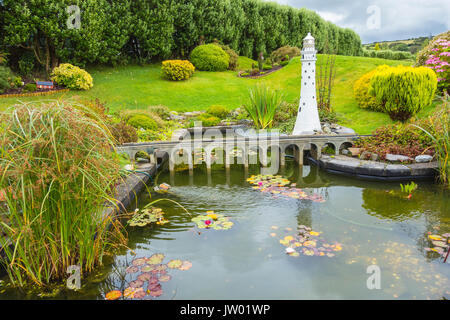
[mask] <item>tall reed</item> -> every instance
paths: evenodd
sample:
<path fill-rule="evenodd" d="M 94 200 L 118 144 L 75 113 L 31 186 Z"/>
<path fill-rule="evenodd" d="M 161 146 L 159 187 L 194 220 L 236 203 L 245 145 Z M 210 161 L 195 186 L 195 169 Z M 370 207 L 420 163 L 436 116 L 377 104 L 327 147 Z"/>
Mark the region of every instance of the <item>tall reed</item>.
<path fill-rule="evenodd" d="M 450 116 L 450 98 L 448 94 L 444 93 L 443 102 L 442 104 L 428 120 L 428 128 L 424 128 L 423 126 L 413 125 L 415 126 L 423 131 L 432 139 L 435 151 L 439 164 L 439 180 L 448 188 L 450 188 Z"/>
<path fill-rule="evenodd" d="M 0 222 L 4 235 L 0 239 L 4 252 L 1 262 L 6 266 L 9 277 L 14 285 L 23 286 L 31 281 L 41 287 L 54 281 L 68 278 L 67 269 L 69 265 L 80 265 L 82 272 L 88 272 L 101 263 L 103 256 L 126 241 L 120 224 L 101 214 L 105 202 L 114 202 L 111 196 L 114 185 L 119 178 L 119 168 L 117 156 L 113 151 L 113 142 L 106 125 L 98 114 L 82 105 L 62 102 L 54 102 L 38 106 L 27 104 L 19 105 L 0 114 L 0 188 L 4 194 L 4 204 L 0 206 L 0 214 L 6 216 L 8 222 Z"/>

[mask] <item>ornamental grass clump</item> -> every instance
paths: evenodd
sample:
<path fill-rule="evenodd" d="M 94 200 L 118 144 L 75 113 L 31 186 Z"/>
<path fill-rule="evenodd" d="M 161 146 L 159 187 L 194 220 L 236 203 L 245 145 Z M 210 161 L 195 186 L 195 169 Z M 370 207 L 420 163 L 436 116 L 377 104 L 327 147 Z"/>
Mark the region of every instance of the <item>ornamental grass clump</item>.
<path fill-rule="evenodd" d="M 102 263 L 102 259 L 125 241 L 120 224 L 102 213 L 105 202 L 115 204 L 112 194 L 114 186 L 120 177 L 118 156 L 113 152 L 113 140 L 104 122 L 95 112 L 81 105 L 54 102 L 39 106 L 28 104 L 16 106 L 0 114 L 0 191 L 3 190 L 3 203 L 0 203 L 0 215 L 7 217 L 6 222 L 0 222 L 5 235 L 0 238 L 3 251 L 0 262 L 5 266 L 11 281 L 14 285 L 23 286 L 31 282 L 39 286 L 44 286 L 54 281 L 67 279 L 67 268 L 72 265 L 80 266 L 82 272 L 89 272 Z"/>
<path fill-rule="evenodd" d="M 281 106 L 282 102 L 282 94 L 278 91 L 274 91 L 267 87 L 263 85 L 261 86 L 257 86 L 249 91 L 249 97 L 250 103 L 245 105 L 244 106 L 245 110 L 247 111 L 254 123 L 257 129 L 261 129 L 272 128 L 274 117 L 277 110 Z"/>

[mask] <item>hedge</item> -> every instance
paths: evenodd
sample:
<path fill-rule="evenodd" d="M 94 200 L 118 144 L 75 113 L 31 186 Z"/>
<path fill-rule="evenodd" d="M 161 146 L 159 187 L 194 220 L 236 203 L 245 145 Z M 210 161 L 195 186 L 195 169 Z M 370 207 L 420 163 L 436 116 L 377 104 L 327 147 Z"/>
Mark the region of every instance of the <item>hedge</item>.
<path fill-rule="evenodd" d="M 68 5 L 66 0 L 2 0 L 0 6 L 0 50 L 16 53 L 10 56 L 20 57 L 25 51 L 35 53 L 35 62 L 49 72 L 62 61 L 83 67 L 90 63 L 129 63 L 134 61 L 145 62 L 170 58 L 187 58 L 190 52 L 201 43 L 210 43 L 215 39 L 229 46 L 239 54 L 254 58 L 262 51 L 267 55 L 278 48 L 287 45 L 301 47 L 303 39 L 309 31 L 314 35 L 319 52 L 323 51 L 326 43 L 329 50 L 344 55 L 358 55 L 361 50 L 361 41 L 358 35 L 350 29 L 344 29 L 325 21 L 315 12 L 305 9 L 299 9 L 260 0 L 104 0 L 81 0 L 75 1 L 81 11 L 81 29 L 67 29 L 67 21 L 70 14 L 66 10 Z M 10 62 L 18 69 L 18 58 L 13 58 Z M 37 38 L 38 42 L 30 41 Z"/>

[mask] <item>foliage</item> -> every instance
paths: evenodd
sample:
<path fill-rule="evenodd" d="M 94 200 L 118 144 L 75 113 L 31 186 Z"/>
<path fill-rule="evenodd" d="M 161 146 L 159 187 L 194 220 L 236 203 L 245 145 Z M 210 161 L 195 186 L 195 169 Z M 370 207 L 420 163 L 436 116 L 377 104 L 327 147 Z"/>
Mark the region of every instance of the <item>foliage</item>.
<path fill-rule="evenodd" d="M 164 74 L 167 79 L 175 81 L 186 80 L 190 78 L 194 74 L 195 68 L 193 64 L 187 60 L 167 60 L 162 62 L 162 70 Z"/>
<path fill-rule="evenodd" d="M 19 105 L 4 112 L 0 116 L 3 128 L 0 132 L 0 189 L 5 190 L 6 206 L 0 206 L 0 210 L 9 217 L 9 224 L 1 224 L 7 236 L 0 238 L 6 256 L 1 259 L 13 284 L 23 286 L 29 281 L 41 287 L 55 280 L 67 279 L 67 268 L 72 265 L 80 265 L 82 273 L 92 271 L 113 248 L 124 242 L 119 223 L 101 213 L 106 201 L 113 203 L 112 190 L 119 177 L 119 169 L 117 156 L 113 151 L 113 142 L 103 121 L 81 105 L 55 102 L 36 107 L 32 105 Z"/>
<path fill-rule="evenodd" d="M 212 105 L 207 109 L 206 113 L 214 116 L 221 119 L 225 119 L 229 113 L 229 110 L 223 106 L 219 105 Z"/>
<path fill-rule="evenodd" d="M 236 52 L 236 51 L 231 48 L 227 45 L 222 44 L 218 42 L 214 42 L 214 44 L 219 46 L 220 47 L 227 53 L 229 57 L 229 61 L 228 70 L 237 70 L 239 61 L 239 56 Z"/>
<path fill-rule="evenodd" d="M 283 67 L 289 64 L 289 60 L 286 60 L 282 61 L 278 64 L 281 64 L 279 65 Z"/>
<path fill-rule="evenodd" d="M 438 77 L 438 88 L 441 92 L 445 91 L 449 92 L 450 84 L 450 30 L 433 38 L 430 42 L 423 50 L 418 53 L 416 65 L 429 67 L 435 71 Z"/>
<path fill-rule="evenodd" d="M 21 77 L 19 76 L 15 76 L 12 80 L 12 86 L 16 88 L 22 87 L 23 82 Z"/>
<path fill-rule="evenodd" d="M 423 108 L 431 104 L 435 94 L 437 82 L 436 75 L 429 69 L 422 67 L 417 68 L 401 66 L 393 67 L 383 65 L 364 75 L 354 83 L 354 95 L 360 107 L 387 113 L 394 120 L 400 120 L 404 121 L 417 113 Z"/>
<path fill-rule="evenodd" d="M 18 62 L 18 66 L 20 74 L 24 76 L 26 76 L 30 75 L 34 68 L 35 64 L 34 65 L 34 60 L 35 60 L 33 55 L 28 53 L 21 56 Z"/>
<path fill-rule="evenodd" d="M 159 208 L 150 207 L 138 211 L 133 214 L 132 218 L 128 221 L 128 225 L 133 226 L 139 226 L 141 227 L 146 226 L 152 223 L 156 224 L 161 225 L 165 224 L 169 222 L 164 216 L 164 212 Z"/>
<path fill-rule="evenodd" d="M 273 124 L 277 127 L 287 121 L 293 118 L 296 119 L 297 113 L 299 108 L 298 103 L 292 103 L 282 102 L 276 110 L 275 113 L 273 120 Z"/>
<path fill-rule="evenodd" d="M 269 88 L 263 85 L 261 86 L 257 86 L 249 91 L 249 98 L 250 102 L 244 106 L 246 110 L 252 119 L 256 127 L 259 129 L 271 128 L 273 123 L 274 116 L 276 111 L 282 103 L 282 96 L 279 91 L 273 91 Z"/>
<path fill-rule="evenodd" d="M 415 125 L 420 129 L 432 140 L 439 162 L 439 175 L 441 182 L 449 188 L 450 188 L 450 116 L 450 100 L 449 95 L 445 94 L 441 107 L 437 110 L 433 116 L 429 117 L 428 122 L 428 128 L 421 124 Z"/>
<path fill-rule="evenodd" d="M 279 48 L 271 53 L 270 58 L 274 63 L 279 63 L 282 61 L 289 60 L 293 58 L 293 57 L 300 56 L 301 52 L 299 48 L 297 47 L 292 47 L 288 45 Z M 289 59 L 285 59 L 287 55 Z"/>
<path fill-rule="evenodd" d="M 143 114 L 136 114 L 131 116 L 128 120 L 128 124 L 136 128 L 142 128 L 148 130 L 156 130 L 158 129 L 158 125 L 156 121 L 148 116 Z"/>
<path fill-rule="evenodd" d="M 416 185 L 413 181 L 409 183 L 404 185 L 402 184 L 400 184 L 401 191 L 402 193 L 411 194 L 418 188 L 418 187 L 417 183 Z"/>
<path fill-rule="evenodd" d="M 359 107 L 363 109 L 367 109 L 375 111 L 383 111 L 382 105 L 379 103 L 375 97 L 369 94 L 370 84 L 373 77 L 377 72 L 384 70 L 389 67 L 385 65 L 381 65 L 375 69 L 365 74 L 354 83 L 353 89 L 355 98 L 358 103 Z"/>
<path fill-rule="evenodd" d="M 203 71 L 223 71 L 228 69 L 230 58 L 228 54 L 224 50 L 218 46 L 213 44 L 208 44 L 206 45 L 201 45 L 197 47 L 193 50 L 191 54 L 190 59 L 197 69 Z"/>
<path fill-rule="evenodd" d="M 155 113 L 161 118 L 166 120 L 171 117 L 169 116 L 171 115 L 170 110 L 168 107 L 160 105 L 156 105 L 158 106 L 150 106 L 146 109 L 150 112 Z"/>
<path fill-rule="evenodd" d="M 88 90 L 93 87 L 93 80 L 90 74 L 83 69 L 77 67 L 66 63 L 54 68 L 51 75 L 51 79 L 57 83 L 57 84 L 62 85 L 70 89 L 84 90 Z"/>
<path fill-rule="evenodd" d="M 11 71 L 8 67 L 0 66 L 0 94 L 3 93 L 11 87 L 11 79 L 12 75 Z"/>
<path fill-rule="evenodd" d="M 138 135 L 135 128 L 133 126 L 129 125 L 123 121 L 114 124 L 110 124 L 109 129 L 117 144 L 131 143 L 139 141 L 138 140 Z"/>
<path fill-rule="evenodd" d="M 198 121 L 201 121 L 203 127 L 208 127 L 217 126 L 221 121 L 221 119 L 220 118 L 213 115 L 206 113 L 204 113 L 195 118 L 195 121 L 193 119 L 190 123 L 191 128 L 192 127 L 196 124 L 193 122 Z"/>
<path fill-rule="evenodd" d="M 22 88 L 23 92 L 28 93 L 37 91 L 37 85 L 34 83 L 29 83 L 25 85 L 24 84 L 23 90 Z"/>
<path fill-rule="evenodd" d="M 394 125 L 382 126 L 373 132 L 373 136 L 361 138 L 355 142 L 355 145 L 364 149 L 364 150 L 378 154 L 383 161 L 387 154 L 399 154 L 411 157 L 412 158 L 422 154 L 434 155 L 435 149 L 432 139 L 412 124 L 419 124 L 424 127 L 430 128 L 430 124 L 428 120 L 418 120 L 411 124 L 410 123 L 406 124 L 399 123 Z"/>
<path fill-rule="evenodd" d="M 195 217 L 190 220 L 195 223 L 196 223 L 197 227 L 201 229 L 226 230 L 227 230 L 231 228 L 234 224 L 233 222 L 229 220 L 229 218 L 221 214 L 216 214 L 212 211 L 208 211 L 206 215 L 200 215 Z"/>
<path fill-rule="evenodd" d="M 404 121 L 414 115 L 424 107 L 431 104 L 435 94 L 437 85 L 437 81 L 436 74 L 428 68 L 422 67 L 417 68 L 401 66 L 392 67 L 376 72 L 372 78 L 370 84 L 369 94 L 376 97 L 378 103 L 383 106 L 383 110 L 394 120 L 400 120 Z"/>
<path fill-rule="evenodd" d="M 316 75 L 317 91 L 317 102 L 319 110 L 326 110 L 329 114 L 332 110 L 331 103 L 332 91 L 336 74 L 336 66 L 335 62 L 336 60 L 336 56 L 327 54 L 323 58 L 318 66 Z"/>
<path fill-rule="evenodd" d="M 369 50 L 363 49 L 362 52 L 362 56 L 367 57 L 394 60 L 414 59 L 414 55 L 409 52 L 405 51 L 382 50 Z"/>

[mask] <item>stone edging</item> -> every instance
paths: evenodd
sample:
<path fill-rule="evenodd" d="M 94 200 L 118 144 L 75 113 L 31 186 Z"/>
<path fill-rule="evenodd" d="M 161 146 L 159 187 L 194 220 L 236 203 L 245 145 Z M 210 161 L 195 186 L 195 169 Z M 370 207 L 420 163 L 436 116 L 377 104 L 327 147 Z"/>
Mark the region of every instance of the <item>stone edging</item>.
<path fill-rule="evenodd" d="M 338 174 L 350 176 L 363 179 L 389 181 L 415 180 L 432 179 L 437 176 L 438 162 L 405 164 L 392 164 L 367 160 L 361 160 L 340 155 L 334 157 L 326 155 L 323 155 L 319 160 L 309 159 L 310 160 L 321 168 L 328 172 Z"/>
<path fill-rule="evenodd" d="M 40 92 L 25 93 L 15 94 L 8 94 L 0 95 L 0 98 L 6 98 L 19 97 L 38 96 L 49 95 L 57 93 L 67 92 L 70 90 L 68 89 L 61 89 L 57 90 L 52 90 Z"/>

